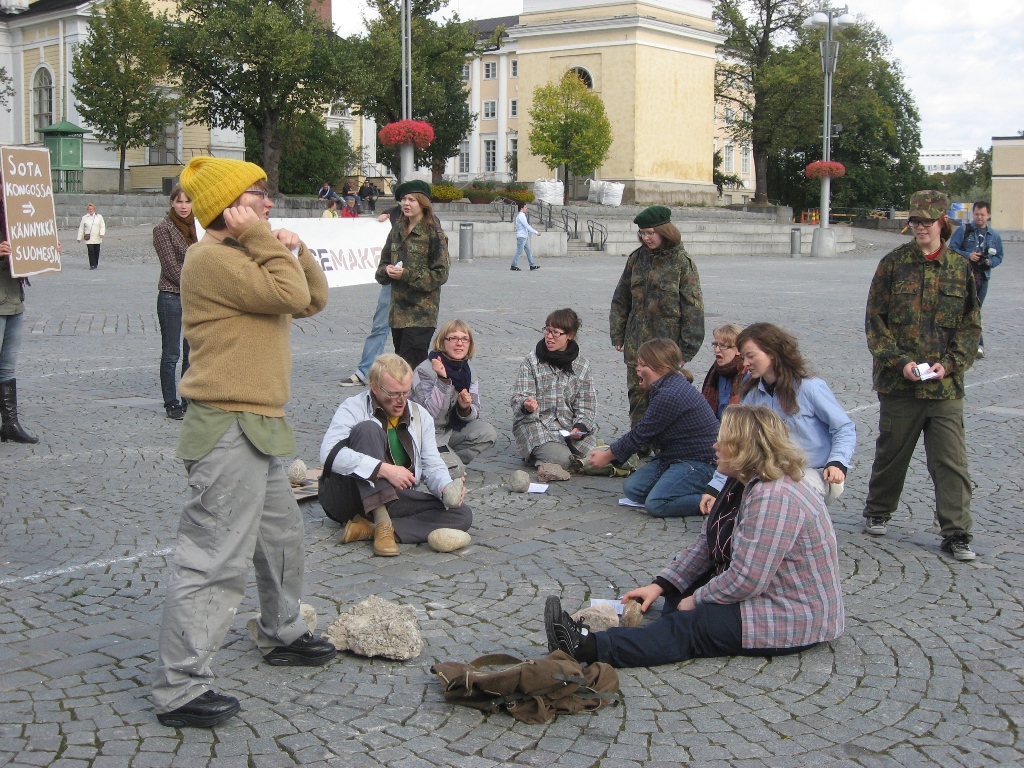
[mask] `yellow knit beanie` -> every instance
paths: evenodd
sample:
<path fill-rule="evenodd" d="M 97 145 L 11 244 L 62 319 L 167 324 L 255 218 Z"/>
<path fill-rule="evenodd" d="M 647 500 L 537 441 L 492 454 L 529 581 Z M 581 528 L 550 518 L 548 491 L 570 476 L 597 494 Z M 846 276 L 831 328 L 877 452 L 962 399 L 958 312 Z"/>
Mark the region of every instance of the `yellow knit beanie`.
<path fill-rule="evenodd" d="M 191 199 L 193 213 L 204 229 L 247 189 L 253 184 L 267 178 L 266 173 L 257 165 L 243 161 L 205 156 L 200 156 L 192 159 L 180 174 L 180 183 L 182 188 Z"/>

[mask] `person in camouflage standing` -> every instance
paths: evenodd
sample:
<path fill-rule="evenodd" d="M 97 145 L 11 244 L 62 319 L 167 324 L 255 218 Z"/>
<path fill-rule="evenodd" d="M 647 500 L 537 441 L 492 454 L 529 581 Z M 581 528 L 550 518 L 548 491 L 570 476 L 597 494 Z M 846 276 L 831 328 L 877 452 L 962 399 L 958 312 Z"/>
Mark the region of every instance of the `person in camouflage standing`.
<path fill-rule="evenodd" d="M 609 319 L 611 340 L 617 351 L 623 352 L 627 373 L 627 384 L 631 427 L 635 427 L 648 407 L 648 392 L 642 388 L 635 370 L 637 351 L 641 344 L 653 338 L 666 338 L 677 343 L 682 353 L 684 365 L 691 360 L 701 346 L 705 335 L 704 308 L 699 276 L 695 265 L 681 244 L 681 233 L 671 221 L 671 211 L 667 207 L 655 205 L 644 209 L 633 221 L 639 228 L 638 237 L 642 245 L 630 255 L 613 295 Z"/>
<path fill-rule="evenodd" d="M 447 282 L 450 264 L 446 236 L 433 212 L 430 199 L 430 186 L 423 181 L 413 180 L 399 185 L 394 193 L 401 205 L 402 215 L 394 226 L 382 251 L 375 277 L 379 284 L 392 286 L 389 320 L 396 353 L 407 361 L 413 369 L 427 358 L 429 345 L 437 325 L 441 286 Z"/>
<path fill-rule="evenodd" d="M 868 295 L 865 324 L 868 346 L 873 356 L 873 384 L 880 401 L 879 432 L 864 512 L 866 534 L 881 535 L 886 533 L 888 523 L 899 502 L 909 465 L 919 437 L 924 434 L 927 465 L 934 487 L 943 549 L 959 560 L 972 560 L 976 557 L 970 546 L 972 484 L 969 476 L 963 415 L 964 374 L 974 361 L 981 331 L 980 308 L 970 264 L 946 246 L 953 229 L 947 218 L 948 197 L 940 191 L 918 191 L 911 196 L 909 220 L 915 239 L 887 254 L 878 265 Z"/>

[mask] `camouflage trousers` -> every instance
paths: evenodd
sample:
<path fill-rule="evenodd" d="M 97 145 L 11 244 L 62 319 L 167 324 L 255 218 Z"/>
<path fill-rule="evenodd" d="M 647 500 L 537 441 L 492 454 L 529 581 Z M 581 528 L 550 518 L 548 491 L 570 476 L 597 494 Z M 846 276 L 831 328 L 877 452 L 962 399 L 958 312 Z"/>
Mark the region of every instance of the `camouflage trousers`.
<path fill-rule="evenodd" d="M 649 393 L 640 387 L 640 380 L 635 370 L 636 366 L 635 361 L 626 363 L 627 371 L 627 394 L 629 406 L 630 426 L 634 428 L 647 410 L 649 403 Z"/>

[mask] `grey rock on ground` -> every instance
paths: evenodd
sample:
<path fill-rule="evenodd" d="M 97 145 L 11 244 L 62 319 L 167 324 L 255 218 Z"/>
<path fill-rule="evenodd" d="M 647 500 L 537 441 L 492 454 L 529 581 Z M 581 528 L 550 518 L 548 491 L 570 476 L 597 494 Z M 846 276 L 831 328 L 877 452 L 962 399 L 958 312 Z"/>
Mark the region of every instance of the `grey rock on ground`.
<path fill-rule="evenodd" d="M 570 473 L 557 464 L 553 463 L 542 463 L 537 468 L 537 478 L 539 482 L 565 481 L 571 478 Z"/>
<path fill-rule="evenodd" d="M 292 485 L 299 486 L 304 485 L 307 480 L 307 465 L 300 459 L 296 459 L 289 467 L 287 471 L 288 477 Z"/>
<path fill-rule="evenodd" d="M 508 486 L 510 490 L 516 493 L 526 493 L 530 484 L 530 476 L 526 471 L 520 470 L 516 470 L 509 475 Z"/>
<path fill-rule="evenodd" d="M 415 609 L 409 605 L 403 605 L 372 595 L 341 615 L 328 626 L 325 636 L 340 650 L 347 650 L 362 656 L 379 657 L 396 660 L 407 660 L 417 656 L 423 651 L 423 642 L 418 626 Z"/>
<path fill-rule="evenodd" d="M 435 551 L 445 553 L 455 551 L 463 548 L 467 546 L 471 543 L 471 536 L 466 532 L 460 530 L 447 528 L 433 530 L 428 536 L 428 543 Z"/>
<path fill-rule="evenodd" d="M 611 606 L 607 604 L 600 604 L 593 606 L 588 606 L 572 614 L 572 618 L 577 621 L 583 621 L 589 627 L 592 632 L 596 632 L 605 630 L 611 627 L 619 626 L 619 618 L 615 609 Z"/>

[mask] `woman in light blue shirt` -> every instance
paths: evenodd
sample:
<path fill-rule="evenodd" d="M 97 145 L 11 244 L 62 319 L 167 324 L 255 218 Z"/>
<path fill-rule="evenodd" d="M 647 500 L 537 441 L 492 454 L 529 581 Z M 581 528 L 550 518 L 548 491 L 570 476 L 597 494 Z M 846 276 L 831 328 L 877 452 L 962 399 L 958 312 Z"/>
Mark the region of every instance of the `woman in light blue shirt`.
<path fill-rule="evenodd" d="M 747 367 L 748 374 L 742 386 L 741 402 L 750 405 L 764 405 L 778 413 L 786 424 L 792 441 L 806 454 L 808 461 L 807 481 L 818 489 L 827 503 L 831 503 L 843 492 L 845 478 L 856 447 L 856 433 L 855 426 L 825 381 L 810 375 L 807 362 L 800 354 L 797 341 L 792 335 L 771 323 L 755 323 L 743 330 L 737 338 L 736 344 Z M 706 515 L 726 478 L 716 473 L 701 501 L 701 510 Z"/>
<path fill-rule="evenodd" d="M 520 257 L 525 249 L 530 271 L 541 268 L 534 262 L 532 250 L 529 243 L 530 234 L 540 236 L 540 233 L 529 224 L 525 203 L 519 203 L 516 225 L 517 250 L 511 265 L 511 271 L 521 271 L 517 264 Z"/>

